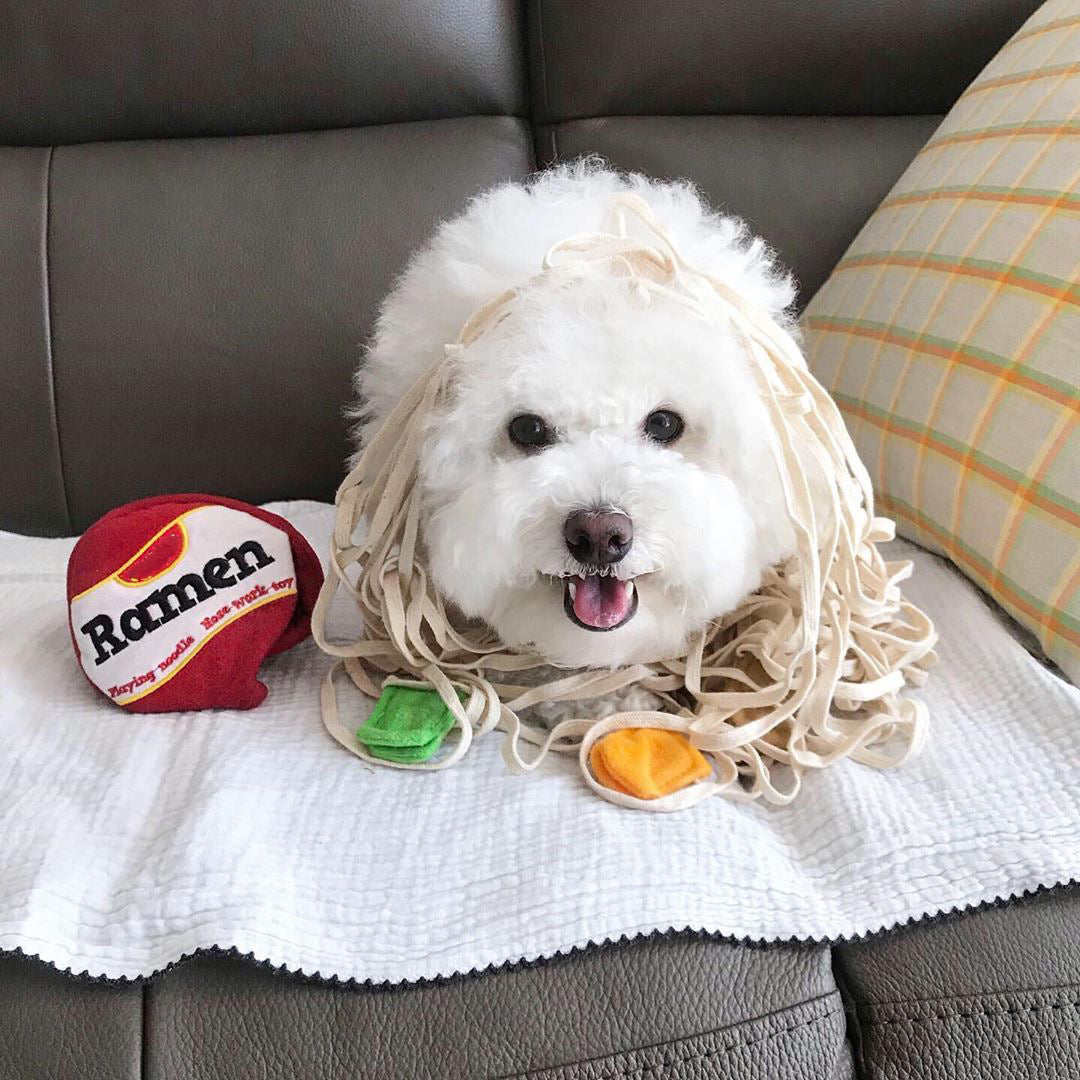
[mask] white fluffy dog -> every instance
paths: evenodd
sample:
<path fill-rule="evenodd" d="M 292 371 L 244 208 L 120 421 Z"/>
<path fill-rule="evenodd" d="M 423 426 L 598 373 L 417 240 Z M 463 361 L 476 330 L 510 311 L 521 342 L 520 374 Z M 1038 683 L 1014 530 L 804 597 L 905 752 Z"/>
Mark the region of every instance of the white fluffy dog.
<path fill-rule="evenodd" d="M 436 588 L 464 616 L 487 623 L 507 646 L 534 651 L 559 667 L 612 667 L 679 656 L 694 633 L 730 610 L 758 586 L 764 570 L 792 553 L 795 543 L 770 448 L 769 423 L 736 336 L 694 317 L 683 304 L 643 295 L 630 280 L 597 271 L 572 289 L 552 286 L 542 275 L 520 292 L 514 315 L 475 341 L 449 403 L 428 428 L 419 466 L 423 497 L 422 541 Z M 549 247 L 570 235 L 604 229 L 614 195 L 631 190 L 646 199 L 689 263 L 717 277 L 785 323 L 794 289 L 761 240 L 751 238 L 739 220 L 713 214 L 692 187 L 624 175 L 588 163 L 550 171 L 526 183 L 501 186 L 476 199 L 415 256 L 383 306 L 360 376 L 362 443 L 376 431 L 401 395 L 439 358 L 473 312 L 505 290 L 533 280 Z"/>

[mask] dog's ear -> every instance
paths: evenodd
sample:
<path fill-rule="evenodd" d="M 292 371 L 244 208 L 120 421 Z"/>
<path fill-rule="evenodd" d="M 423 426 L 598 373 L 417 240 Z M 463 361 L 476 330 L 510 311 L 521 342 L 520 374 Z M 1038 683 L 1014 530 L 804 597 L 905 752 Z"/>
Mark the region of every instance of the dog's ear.
<path fill-rule="evenodd" d="M 759 294 L 758 301 L 775 319 L 783 324 L 790 330 L 795 323 L 793 308 L 799 288 L 793 274 L 781 264 L 775 252 L 759 237 L 752 237 L 746 249 L 748 285 Z M 749 229 L 740 221 L 747 236 Z"/>
<path fill-rule="evenodd" d="M 644 199 L 669 232 L 675 244 L 689 264 L 729 285 L 790 330 L 794 323 L 793 307 L 797 292 L 796 281 L 765 241 L 754 234 L 745 222 L 736 216 L 712 211 L 703 193 L 687 181 L 661 183 L 638 174 L 628 174 L 624 179 L 629 189 Z"/>
<path fill-rule="evenodd" d="M 793 276 L 780 262 L 776 254 L 761 237 L 755 236 L 741 219 L 729 216 L 711 218 L 708 224 L 713 229 L 713 243 L 707 245 L 704 261 L 696 263 L 703 270 L 724 281 L 790 331 L 795 327 L 794 305 L 797 293 L 797 284 Z"/>

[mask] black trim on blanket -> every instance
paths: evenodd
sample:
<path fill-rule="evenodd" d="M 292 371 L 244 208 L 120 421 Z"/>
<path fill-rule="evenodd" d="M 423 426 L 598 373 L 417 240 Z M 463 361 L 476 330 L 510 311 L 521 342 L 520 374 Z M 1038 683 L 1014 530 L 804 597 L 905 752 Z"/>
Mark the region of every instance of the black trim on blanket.
<path fill-rule="evenodd" d="M 20 957 L 51 968 L 77 982 L 121 986 L 137 986 L 151 983 L 191 960 L 204 956 L 216 956 L 240 959 L 256 967 L 298 982 L 358 991 L 384 992 L 440 986 L 500 973 L 517 972 L 560 962 L 586 952 L 597 952 L 619 948 L 631 943 L 658 940 L 698 940 L 755 949 L 831 947 L 882 938 L 907 929 L 952 921 L 980 911 L 1012 906 L 1045 894 L 1080 891 L 1080 877 L 969 905 L 962 905 L 931 915 L 913 916 L 882 930 L 847 936 L 769 939 L 742 937 L 689 928 L 660 930 L 596 941 L 559 951 L 548 957 L 508 961 L 449 975 L 407 980 L 377 982 L 294 970 L 232 947 L 211 946 L 194 950 L 145 976 L 133 977 L 110 977 L 61 967 L 19 947 L 0 950 L 0 958 Z"/>

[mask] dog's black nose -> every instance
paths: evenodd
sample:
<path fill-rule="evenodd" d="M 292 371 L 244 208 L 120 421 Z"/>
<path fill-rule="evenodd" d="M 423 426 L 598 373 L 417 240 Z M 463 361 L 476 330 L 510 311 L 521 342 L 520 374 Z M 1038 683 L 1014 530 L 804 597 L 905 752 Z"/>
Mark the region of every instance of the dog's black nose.
<path fill-rule="evenodd" d="M 618 562 L 629 552 L 633 539 L 633 525 L 631 519 L 623 513 L 614 511 L 578 510 L 569 515 L 564 524 L 563 532 L 566 545 L 570 553 L 578 562 L 591 567 L 602 568 Z"/>

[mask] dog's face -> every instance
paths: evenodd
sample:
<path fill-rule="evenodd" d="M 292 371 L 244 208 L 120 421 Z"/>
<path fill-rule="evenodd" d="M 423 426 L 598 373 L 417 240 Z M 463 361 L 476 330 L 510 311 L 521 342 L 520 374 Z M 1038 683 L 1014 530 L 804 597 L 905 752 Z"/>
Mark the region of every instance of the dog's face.
<path fill-rule="evenodd" d="M 519 297 L 512 315 L 475 341 L 463 355 L 452 399 L 428 429 L 422 454 L 423 538 L 435 586 L 465 615 L 486 621 L 507 645 L 533 650 L 557 665 L 605 667 L 674 657 L 685 651 L 689 637 L 756 589 L 764 569 L 791 551 L 793 539 L 773 459 L 767 419 L 741 346 L 728 330 L 705 322 L 673 298 L 646 294 L 632 282 L 597 271 L 572 286 L 541 283 Z"/>

